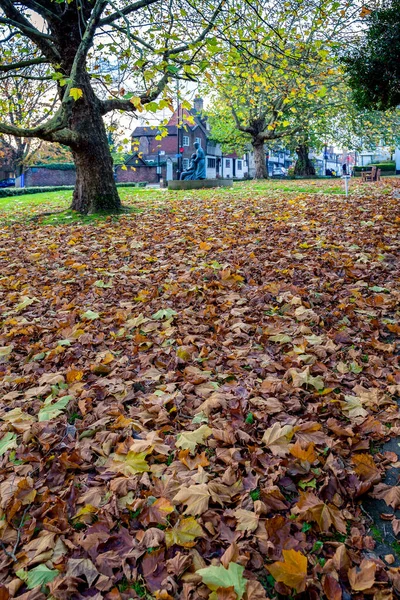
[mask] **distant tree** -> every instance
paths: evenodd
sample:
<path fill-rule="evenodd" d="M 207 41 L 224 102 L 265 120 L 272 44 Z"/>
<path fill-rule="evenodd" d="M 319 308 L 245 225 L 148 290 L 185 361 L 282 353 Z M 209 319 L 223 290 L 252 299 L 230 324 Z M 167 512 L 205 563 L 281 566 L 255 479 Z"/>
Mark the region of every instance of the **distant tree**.
<path fill-rule="evenodd" d="M 389 5 L 372 11 L 364 10 L 367 29 L 352 46 L 351 50 L 343 60 L 349 76 L 349 84 L 353 91 L 354 99 L 359 108 L 383 110 L 400 105 L 400 0 L 392 0 Z"/>
<path fill-rule="evenodd" d="M 206 67 L 203 49 L 224 1 L 197 0 L 195 4 L 189 0 L 136 0 L 132 2 L 121 0 L 21 0 L 17 3 L 10 0 L 0 0 L 0 74 L 6 75 L 11 83 L 18 80 L 26 67 L 46 64 L 45 81 L 49 77 L 57 83 L 57 107 L 50 119 L 40 124 L 24 125 L 15 124 L 6 118 L 0 125 L 0 133 L 23 138 L 36 138 L 69 146 L 76 166 L 77 177 L 72 207 L 82 213 L 104 210 L 119 212 L 121 205 L 114 179 L 112 160 L 103 117 L 114 110 L 136 113 L 144 110 L 144 106 L 153 111 L 172 104 L 168 86 L 170 79 L 176 77 L 192 78 Z M 23 52 L 9 53 L 8 41 L 15 38 L 20 40 Z M 155 103 L 161 94 L 162 100 Z"/>
<path fill-rule="evenodd" d="M 304 137 L 305 124 L 332 105 L 336 105 L 336 90 L 342 78 L 342 73 L 334 59 L 334 55 L 350 22 L 354 21 L 354 10 L 346 3 L 335 0 L 317 0 L 311 4 L 289 0 L 285 2 L 276 2 L 272 10 L 269 0 L 256 0 L 232 11 L 221 34 L 217 55 L 209 78 L 212 97 L 213 128 L 211 133 L 222 142 L 225 134 L 232 139 L 234 130 L 240 132 L 239 140 L 245 139 L 252 144 L 257 179 L 267 177 L 265 146 L 276 140 L 292 138 L 299 133 Z M 300 143 L 299 150 L 303 158 L 307 152 L 307 147 Z M 305 159 L 305 169 L 311 168 Z"/>
<path fill-rule="evenodd" d="M 46 67 L 42 65 L 32 65 L 21 68 L 18 79 L 10 78 L 6 73 L 1 73 L 2 69 L 0 65 L 0 114 L 10 122 L 14 127 L 23 127 L 31 125 L 36 127 L 45 122 L 55 107 L 54 93 L 55 89 L 55 82 L 50 78 L 46 77 Z M 42 141 L 29 137 L 16 137 L 11 134 L 0 134 L 0 145 L 4 156 L 17 174 L 21 173 L 24 164 L 28 163 L 40 147 Z M 5 56 L 21 53 L 23 46 L 20 39 L 13 38 L 3 43 L 2 51 Z"/>

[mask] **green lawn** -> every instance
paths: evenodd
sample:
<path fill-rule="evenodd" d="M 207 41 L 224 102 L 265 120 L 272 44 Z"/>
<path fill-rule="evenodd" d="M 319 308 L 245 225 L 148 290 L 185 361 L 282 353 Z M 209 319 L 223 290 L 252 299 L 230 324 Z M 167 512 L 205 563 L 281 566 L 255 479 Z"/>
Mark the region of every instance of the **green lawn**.
<path fill-rule="evenodd" d="M 211 193 L 214 198 L 224 197 L 229 198 L 233 195 L 242 194 L 260 198 L 266 195 L 273 197 L 285 194 L 322 194 L 344 195 L 343 181 L 338 179 L 296 180 L 286 180 L 235 182 L 233 188 L 217 188 L 209 190 L 177 191 L 172 191 L 149 188 L 120 188 L 119 191 L 123 204 L 134 212 L 139 212 L 145 209 L 161 210 L 169 199 L 181 198 L 183 202 L 187 198 L 209 199 Z M 103 220 L 105 215 L 95 215 L 84 217 L 68 209 L 72 196 L 72 190 L 47 192 L 4 198 L 0 198 L 0 223 L 5 224 L 28 220 L 47 212 L 56 212 L 59 214 L 40 216 L 42 224 L 52 225 L 82 222 L 90 222 L 94 220 Z M 385 181 L 373 185 L 378 186 L 381 193 L 386 194 L 390 192 L 391 186 L 388 177 Z M 350 183 L 350 191 L 356 192 L 368 184 L 353 179 Z"/>

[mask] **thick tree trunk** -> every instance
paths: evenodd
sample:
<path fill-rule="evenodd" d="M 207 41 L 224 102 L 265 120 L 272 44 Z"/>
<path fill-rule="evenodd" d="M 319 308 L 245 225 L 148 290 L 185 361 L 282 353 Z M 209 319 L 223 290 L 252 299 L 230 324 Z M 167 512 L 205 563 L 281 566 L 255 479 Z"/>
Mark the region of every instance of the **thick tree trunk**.
<path fill-rule="evenodd" d="M 309 157 L 309 149 L 307 144 L 301 144 L 296 148 L 296 152 L 298 156 L 295 166 L 295 175 L 306 176 L 316 176 L 315 168 Z"/>
<path fill-rule="evenodd" d="M 83 88 L 83 97 L 76 101 L 70 126 L 72 130 L 80 134 L 81 140 L 78 144 L 71 147 L 76 169 L 76 181 L 71 208 L 83 214 L 99 212 L 106 212 L 115 213 L 121 211 L 121 204 L 114 177 L 113 163 L 106 133 L 99 105 L 89 84 Z"/>
<path fill-rule="evenodd" d="M 266 158 L 264 146 L 264 142 L 256 140 L 252 142 L 253 151 L 254 155 L 255 169 L 255 179 L 264 179 L 268 178 L 268 173 L 266 163 Z"/>
<path fill-rule="evenodd" d="M 85 142 L 72 150 L 77 175 L 71 208 L 83 214 L 99 212 L 119 212 L 121 208 L 121 203 L 116 186 L 114 176 L 113 163 L 101 117 L 101 122 L 95 127 L 92 122 L 88 123 Z"/>

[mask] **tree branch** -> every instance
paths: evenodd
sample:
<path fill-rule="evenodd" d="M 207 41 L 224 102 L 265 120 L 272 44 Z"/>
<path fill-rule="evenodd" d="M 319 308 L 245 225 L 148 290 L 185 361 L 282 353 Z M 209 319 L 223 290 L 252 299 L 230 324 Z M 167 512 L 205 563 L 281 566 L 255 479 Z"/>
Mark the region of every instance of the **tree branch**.
<path fill-rule="evenodd" d="M 134 105 L 130 101 L 116 98 L 112 98 L 112 99 L 101 101 L 101 111 L 103 115 L 114 110 L 118 110 L 128 112 L 136 112 Z M 165 73 L 153 90 L 145 93 L 140 96 L 141 104 L 144 105 L 155 100 L 163 90 L 167 84 L 169 79 L 172 76 L 168 73 Z"/>
<path fill-rule="evenodd" d="M 65 117 L 62 111 L 60 109 L 50 120 L 43 124 L 33 128 L 16 127 L 17 126 L 0 123 L 0 134 L 6 134 L 18 137 L 32 138 L 36 137 L 51 142 L 57 142 L 73 146 L 75 144 L 79 143 L 80 139 L 80 136 L 66 127 Z"/>
<path fill-rule="evenodd" d="M 55 46 L 53 45 L 51 36 L 44 34 L 34 27 L 30 21 L 16 8 L 11 0 L 0 0 L 0 6 L 7 18 L 0 18 L 0 23 L 6 24 L 10 27 L 15 27 L 27 36 L 30 40 L 34 42 L 46 57 L 53 62 L 59 62 L 60 58 L 61 58 Z"/>
<path fill-rule="evenodd" d="M 17 62 L 18 63 L 2 64 L 0 66 L 0 72 L 8 72 L 10 71 L 40 64 L 46 64 L 50 62 L 44 57 L 41 57 L 33 59 Z"/>
<path fill-rule="evenodd" d="M 207 26 L 198 37 L 194 40 L 190 42 L 177 47 L 166 52 L 166 58 L 185 51 L 191 46 L 196 45 L 205 39 L 207 35 L 213 27 L 216 19 L 222 7 L 226 0 L 221 0 L 214 12 Z"/>
<path fill-rule="evenodd" d="M 144 7 L 150 6 L 152 4 L 160 0 L 138 0 L 138 1 L 127 5 L 125 8 L 123 8 L 100 20 L 99 25 L 101 26 L 111 24 L 115 21 Z"/>

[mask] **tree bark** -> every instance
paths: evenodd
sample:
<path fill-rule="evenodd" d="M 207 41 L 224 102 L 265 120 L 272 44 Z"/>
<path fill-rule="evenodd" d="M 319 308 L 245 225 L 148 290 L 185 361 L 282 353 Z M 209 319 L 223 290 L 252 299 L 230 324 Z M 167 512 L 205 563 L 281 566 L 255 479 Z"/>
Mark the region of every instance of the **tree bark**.
<path fill-rule="evenodd" d="M 255 179 L 268 179 L 268 173 L 266 163 L 266 159 L 264 145 L 264 141 L 254 140 L 252 144 L 254 156 L 255 168 Z"/>
<path fill-rule="evenodd" d="M 82 97 L 76 101 L 70 126 L 72 130 L 80 135 L 80 142 L 71 148 L 76 168 L 76 181 L 71 208 L 83 214 L 99 212 L 108 212 L 113 213 L 121 211 L 121 204 L 114 177 L 113 163 L 99 104 L 89 84 L 84 87 Z"/>
<path fill-rule="evenodd" d="M 301 144 L 295 149 L 298 156 L 296 161 L 294 173 L 301 176 L 316 176 L 315 168 L 309 157 L 309 149 L 307 144 Z"/>

